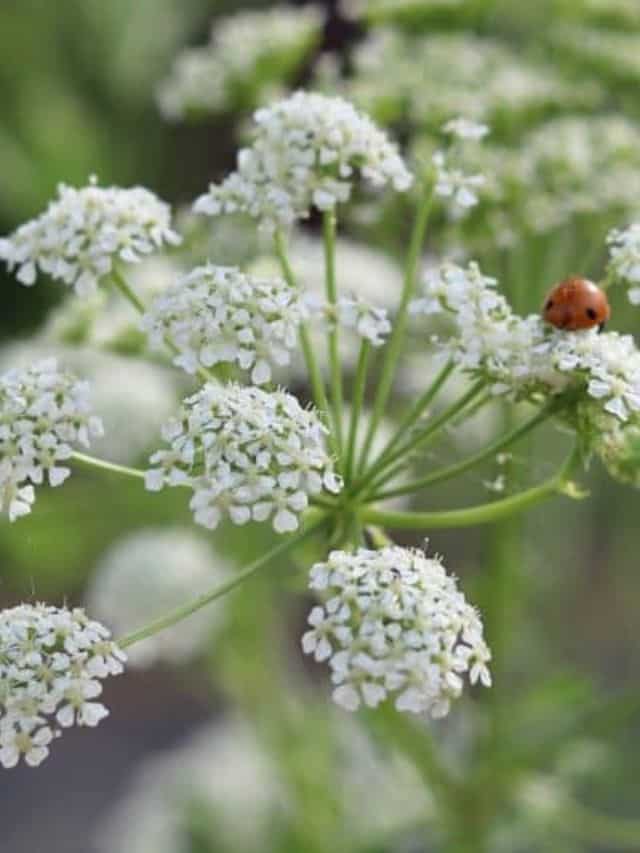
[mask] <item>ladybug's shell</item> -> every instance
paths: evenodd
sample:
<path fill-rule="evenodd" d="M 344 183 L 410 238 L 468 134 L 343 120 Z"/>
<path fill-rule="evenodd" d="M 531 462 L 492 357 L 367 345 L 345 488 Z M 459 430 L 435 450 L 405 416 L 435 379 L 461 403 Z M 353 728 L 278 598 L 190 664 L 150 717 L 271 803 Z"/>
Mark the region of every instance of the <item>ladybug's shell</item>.
<path fill-rule="evenodd" d="M 591 281 L 580 277 L 570 277 L 556 285 L 546 297 L 543 309 L 543 316 L 546 321 L 558 328 L 570 331 L 586 329 L 602 325 L 608 321 L 610 314 L 610 307 L 605 292 Z"/>

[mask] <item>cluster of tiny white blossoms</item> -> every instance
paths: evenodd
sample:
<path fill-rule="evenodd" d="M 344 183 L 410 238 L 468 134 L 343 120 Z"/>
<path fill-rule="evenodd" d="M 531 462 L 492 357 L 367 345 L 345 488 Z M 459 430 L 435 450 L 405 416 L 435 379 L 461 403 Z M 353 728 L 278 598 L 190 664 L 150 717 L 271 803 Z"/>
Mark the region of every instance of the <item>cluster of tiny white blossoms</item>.
<path fill-rule="evenodd" d="M 315 412 L 301 407 L 295 397 L 282 390 L 269 393 L 258 388 L 209 383 L 185 401 L 179 416 L 168 423 L 162 434 L 172 449 L 158 451 L 151 457 L 152 469 L 146 473 L 147 489 L 158 490 L 165 485 L 187 485 L 194 491 L 190 505 L 196 522 L 208 528 L 214 529 L 226 513 L 235 524 L 272 519 L 273 528 L 281 534 L 298 528 L 298 516 L 307 508 L 309 495 L 318 494 L 323 488 L 336 493 L 342 488 L 324 445 L 326 431 Z"/>
<path fill-rule="evenodd" d="M 187 528 L 170 527 L 166 528 L 143 528 L 115 542 L 98 561 L 87 595 L 87 610 L 110 626 L 116 634 L 123 635 L 135 630 L 183 604 L 188 597 L 203 593 L 229 576 L 229 567 L 199 534 Z M 175 664 L 187 661 L 203 651 L 208 641 L 222 626 L 225 609 L 221 601 L 192 615 L 179 623 L 137 643 L 128 650 L 129 666 L 146 667 L 161 661 Z"/>
<path fill-rule="evenodd" d="M 342 98 L 299 91 L 290 97 L 255 113 L 256 130 L 252 146 L 239 151 L 236 170 L 219 185 L 214 184 L 195 203 L 195 212 L 216 216 L 227 213 L 244 212 L 261 221 L 262 226 L 270 229 L 308 216 L 312 207 L 327 211 L 349 199 L 356 173 L 377 188 L 389 184 L 399 191 L 408 189 L 413 180 L 394 143 L 371 120 Z"/>
<path fill-rule="evenodd" d="M 110 638 L 110 632 L 98 622 L 88 619 L 83 610 L 62 608 L 39 604 L 19 606 L 0 612 L 0 764 L 7 769 L 16 766 L 22 757 L 29 766 L 37 766 L 48 756 L 50 741 L 64 729 L 74 725 L 95 727 L 109 713 L 102 703 L 94 701 L 102 692 L 101 679 L 122 673 L 126 656 Z"/>
<path fill-rule="evenodd" d="M 208 368 L 221 362 L 235 363 L 244 370 L 251 370 L 251 382 L 262 385 L 272 379 L 271 365 L 287 365 L 290 361 L 290 352 L 296 345 L 298 327 L 308 314 L 304 299 L 281 278 L 262 278 L 242 273 L 239 269 L 208 264 L 197 268 L 182 277 L 172 286 L 156 297 L 140 322 L 153 345 L 162 348 L 166 339 L 170 339 L 178 351 L 173 362 L 192 375 L 201 366 Z"/>
<path fill-rule="evenodd" d="M 496 393 L 509 393 L 521 397 L 560 394 L 570 389 L 583 392 L 583 396 L 597 403 L 598 408 L 623 422 L 640 413 L 640 354 L 631 336 L 591 329 L 574 332 L 557 330 L 544 323 L 539 315 L 519 316 L 512 311 L 506 300 L 495 288 L 496 281 L 482 274 L 477 264 L 471 263 L 466 269 L 454 264 L 446 264 L 424 276 L 423 296 L 412 303 L 412 312 L 419 314 L 450 314 L 457 328 L 451 342 L 453 358 L 464 368 L 487 378 Z"/>
<path fill-rule="evenodd" d="M 357 335 L 375 347 L 383 345 L 387 336 L 391 330 L 391 326 L 386 309 L 372 305 L 367 301 L 355 294 L 351 298 L 344 297 L 339 299 L 336 306 L 337 317 L 341 325 L 348 329 L 354 330 Z"/>
<path fill-rule="evenodd" d="M 114 187 L 101 188 L 93 180 L 90 185 L 80 189 L 64 185 L 58 187 L 58 196 L 39 217 L 24 224 L 7 238 L 0 240 L 0 256 L 11 269 L 18 267 L 17 278 L 23 285 L 33 285 L 39 271 L 74 287 L 78 295 L 88 295 L 94 292 L 100 280 L 111 272 L 116 261 L 135 263 L 165 244 L 176 245 L 181 239 L 171 227 L 170 207 L 142 186 L 125 189 Z"/>
<path fill-rule="evenodd" d="M 610 256 L 609 271 L 614 280 L 622 283 L 628 287 L 628 298 L 632 305 L 640 305 L 640 223 L 634 223 L 624 229 L 615 229 L 610 232 L 607 238 Z"/>
<path fill-rule="evenodd" d="M 216 114 L 229 109 L 256 106 L 264 90 L 285 82 L 304 60 L 319 36 L 322 26 L 322 12 L 316 7 L 293 8 L 283 7 L 245 11 L 217 20 L 212 28 L 209 43 L 203 46 L 185 49 L 176 57 L 168 77 L 158 88 L 158 104 L 165 118 L 176 120 L 191 116 Z"/>
<path fill-rule="evenodd" d="M 454 140 L 453 146 L 446 150 L 438 150 L 433 154 L 432 161 L 435 174 L 434 192 L 438 196 L 450 202 L 450 213 L 452 217 L 458 219 L 463 217 L 469 209 L 479 204 L 478 191 L 486 185 L 486 177 L 482 174 L 468 174 L 463 167 L 465 162 L 464 151 L 464 143 L 481 141 L 490 131 L 487 126 L 463 117 L 448 120 L 442 127 L 442 131 Z"/>
<path fill-rule="evenodd" d="M 434 717 L 444 716 L 449 711 L 450 701 L 462 693 L 465 672 L 472 684 L 478 681 L 488 687 L 491 681 L 487 664 L 491 655 L 484 641 L 480 617 L 458 589 L 454 578 L 448 575 L 439 559 L 428 558 L 422 551 L 390 546 L 377 550 L 359 549 L 352 553 L 332 551 L 327 561 L 312 566 L 309 586 L 325 598 L 324 604 L 315 606 L 308 617 L 311 628 L 302 638 L 303 650 L 319 661 L 328 661 L 332 674 L 334 701 L 346 709 L 354 711 L 363 703 L 374 708 L 392 694 L 397 710 L 429 714 Z"/>
<path fill-rule="evenodd" d="M 54 487 L 63 483 L 71 472 L 64 462 L 71 457 L 73 445 L 89 446 L 90 439 L 102 435 L 102 425 L 100 419 L 91 414 L 88 384 L 59 369 L 55 359 L 45 359 L 25 369 L 13 369 L 0 376 L 0 511 L 7 512 L 11 521 L 29 513 L 35 498 L 34 485 L 41 485 L 47 477 L 49 485 Z"/>

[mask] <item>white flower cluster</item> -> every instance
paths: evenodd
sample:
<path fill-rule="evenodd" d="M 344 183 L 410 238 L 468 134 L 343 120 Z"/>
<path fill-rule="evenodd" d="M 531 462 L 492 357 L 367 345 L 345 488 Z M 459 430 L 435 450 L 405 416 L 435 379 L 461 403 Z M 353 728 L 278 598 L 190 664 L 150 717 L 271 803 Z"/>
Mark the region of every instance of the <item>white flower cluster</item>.
<path fill-rule="evenodd" d="M 97 565 L 87 596 L 87 609 L 113 628 L 116 634 L 123 635 L 135 630 L 185 603 L 188 598 L 203 593 L 227 577 L 229 569 L 203 538 L 188 529 L 171 528 L 146 528 L 124 537 L 109 548 Z M 128 653 L 129 666 L 146 667 L 161 661 L 175 665 L 185 662 L 204 650 L 208 641 L 221 626 L 224 609 L 223 602 L 218 602 L 184 619 L 177 625 L 162 631 L 132 646 Z"/>
<path fill-rule="evenodd" d="M 349 199 L 356 173 L 377 188 L 390 183 L 397 191 L 404 191 L 411 185 L 412 177 L 393 143 L 373 122 L 342 98 L 299 91 L 290 97 L 255 113 L 256 130 L 253 145 L 238 152 L 237 170 L 218 185 L 212 184 L 208 192 L 196 201 L 194 211 L 213 216 L 229 213 L 244 212 L 259 220 L 267 229 L 308 217 L 312 207 L 326 211 Z"/>
<path fill-rule="evenodd" d="M 169 76 L 158 89 L 158 103 L 164 116 L 170 120 L 182 119 L 191 115 L 212 115 L 229 109 L 255 107 L 264 91 L 287 81 L 308 55 L 318 38 L 322 28 L 322 14 L 316 6 L 294 9 L 285 6 L 262 10 L 245 11 L 217 20 L 212 28 L 209 43 L 202 47 L 184 49 L 175 60 Z"/>
<path fill-rule="evenodd" d="M 298 328 L 308 313 L 299 293 L 290 287 L 280 278 L 262 278 L 242 273 L 239 269 L 208 264 L 192 270 L 156 298 L 142 318 L 141 327 L 148 335 L 152 345 L 161 347 L 168 336 L 179 351 L 173 362 L 192 375 L 201 366 L 208 368 L 221 362 L 235 363 L 244 370 L 251 370 L 251 382 L 262 385 L 272 379 L 271 364 L 286 365 L 290 360 L 290 352 L 296 345 Z"/>
<path fill-rule="evenodd" d="M 115 187 L 101 188 L 93 181 L 89 186 L 79 189 L 64 185 L 58 187 L 58 196 L 39 217 L 24 224 L 7 238 L 0 240 L 0 256 L 11 269 L 18 267 L 17 278 L 24 285 L 34 285 L 39 271 L 74 288 L 79 295 L 87 296 L 93 293 L 101 279 L 110 273 L 115 262 L 136 263 L 165 244 L 176 245 L 181 238 L 171 229 L 171 209 L 147 189 L 140 187 L 125 189 Z"/>
<path fill-rule="evenodd" d="M 610 232 L 607 239 L 610 257 L 609 271 L 614 280 L 618 281 L 629 287 L 628 294 L 629 301 L 634 305 L 640 305 L 640 223 L 635 223 L 623 230 L 615 229 Z"/>
<path fill-rule="evenodd" d="M 521 317 L 513 312 L 505 299 L 495 288 L 496 280 L 484 276 L 474 262 L 465 268 L 448 263 L 425 276 L 423 296 L 412 303 L 412 312 L 421 314 L 449 313 L 458 329 L 452 341 L 453 356 L 463 368 L 477 373 L 488 380 L 496 393 L 509 393 L 521 397 L 551 396 L 568 391 L 582 391 L 587 400 L 596 401 L 598 409 L 623 422 L 640 413 L 640 354 L 632 337 L 612 332 L 599 333 L 596 328 L 575 332 L 560 331 L 546 325 L 538 315 Z"/>
<path fill-rule="evenodd" d="M 0 612 L 0 764 L 6 768 L 15 767 L 22 757 L 29 766 L 37 766 L 48 756 L 50 742 L 62 729 L 77 726 L 96 726 L 109 712 L 101 703 L 94 701 L 102 692 L 101 679 L 122 673 L 126 656 L 110 638 L 110 632 L 100 623 L 88 619 L 83 610 L 37 605 L 20 605 Z"/>
<path fill-rule="evenodd" d="M 0 376 L 0 511 L 7 512 L 11 521 L 29 513 L 35 498 L 34 485 L 43 484 L 46 475 L 49 485 L 54 487 L 62 484 L 71 473 L 64 463 L 72 454 L 72 445 L 77 444 L 87 447 L 92 437 L 99 437 L 102 433 L 101 421 L 90 412 L 88 383 L 76 380 L 71 374 L 59 371 L 55 359 L 46 359 L 24 370 L 14 369 Z"/>
<path fill-rule="evenodd" d="M 435 194 L 440 197 L 451 201 L 451 207 L 450 212 L 453 218 L 459 219 L 464 216 L 467 210 L 477 205 L 479 200 L 477 191 L 485 186 L 486 178 L 481 174 L 467 174 L 462 170 L 450 165 L 449 158 L 443 151 L 437 151 L 433 156 L 432 161 L 435 172 Z"/>
<path fill-rule="evenodd" d="M 310 629 L 302 638 L 303 650 L 319 661 L 329 660 L 334 686 L 333 698 L 341 706 L 353 712 L 363 703 L 374 708 L 390 695 L 394 695 L 397 710 L 443 716 L 448 712 L 451 700 L 460 695 L 464 686 L 463 675 L 468 672 L 470 683 L 480 682 L 489 687 L 491 681 L 487 664 L 490 659 L 478 613 L 468 603 L 438 559 L 428 558 L 422 551 L 390 546 L 376 551 L 362 548 L 352 553 L 333 551 L 325 563 L 318 563 L 311 570 L 310 587 L 324 597 L 326 603 L 314 607 L 309 616 Z"/>
<path fill-rule="evenodd" d="M 388 318 L 387 311 L 383 308 L 372 305 L 367 301 L 354 294 L 351 298 L 344 297 L 339 299 L 336 306 L 339 323 L 348 329 L 354 330 L 359 337 L 369 342 L 372 346 L 377 347 L 383 345 L 386 337 L 391 330 L 391 324 Z"/>
<path fill-rule="evenodd" d="M 489 132 L 489 127 L 485 124 L 479 123 L 464 117 L 457 117 L 446 122 L 443 126 L 442 130 L 447 134 L 457 139 L 478 141 L 483 139 Z"/>
<path fill-rule="evenodd" d="M 185 401 L 178 417 L 167 424 L 162 435 L 171 445 L 171 449 L 158 451 L 151 457 L 152 469 L 147 472 L 146 483 L 149 490 L 159 490 L 165 485 L 183 485 L 192 487 L 194 494 L 190 504 L 197 523 L 213 530 L 227 513 L 235 524 L 272 519 L 274 530 L 282 534 L 298 528 L 298 515 L 308 507 L 308 495 L 319 493 L 324 488 L 337 493 L 342 486 L 324 446 L 325 430 L 315 412 L 303 409 L 294 397 L 283 391 L 268 393 L 258 388 L 231 384 L 224 386 L 209 383 Z"/>

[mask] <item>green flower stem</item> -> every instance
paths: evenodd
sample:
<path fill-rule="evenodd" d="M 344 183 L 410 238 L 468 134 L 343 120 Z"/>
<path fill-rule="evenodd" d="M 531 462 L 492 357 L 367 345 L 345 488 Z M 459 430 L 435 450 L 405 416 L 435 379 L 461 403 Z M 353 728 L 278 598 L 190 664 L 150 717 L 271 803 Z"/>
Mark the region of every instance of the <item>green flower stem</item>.
<path fill-rule="evenodd" d="M 414 294 L 418 275 L 419 264 L 434 196 L 432 180 L 427 180 L 417 212 L 410 241 L 406 262 L 404 283 L 400 303 L 390 338 L 385 350 L 385 356 L 373 408 L 372 416 L 361 456 L 361 466 L 365 467 L 379 423 L 382 418 L 395 376 L 396 367 L 405 338 L 409 304 Z"/>
<path fill-rule="evenodd" d="M 328 342 L 333 418 L 338 448 L 341 456 L 343 444 L 342 430 L 343 402 L 342 375 L 339 346 L 339 326 L 336 314 L 337 292 L 335 261 L 336 218 L 333 211 L 326 211 L 323 216 L 323 235 L 325 262 L 325 280 L 327 301 L 332 315 L 329 325 Z"/>
<path fill-rule="evenodd" d="M 347 485 L 351 482 L 355 458 L 355 448 L 358 429 L 366 388 L 367 374 L 371 345 L 369 341 L 363 340 L 361 344 L 353 390 L 349 431 L 346 451 L 344 477 Z"/>
<path fill-rule="evenodd" d="M 360 508 L 359 515 L 363 523 L 378 525 L 388 528 L 421 530 L 465 527 L 493 523 L 528 509 L 558 494 L 567 493 L 570 474 L 578 458 L 578 450 L 573 450 L 559 473 L 542 484 L 506 498 L 488 503 L 457 510 L 422 512 L 385 511 L 366 507 Z"/>
<path fill-rule="evenodd" d="M 374 466 L 383 461 L 405 436 L 407 431 L 418 421 L 420 417 L 434 399 L 454 369 L 454 364 L 449 360 L 439 372 L 432 383 L 413 405 L 402 420 L 393 436 L 385 446 L 374 462 Z"/>
<path fill-rule="evenodd" d="M 145 306 L 135 293 L 119 270 L 115 267 L 111 272 L 111 280 L 121 294 L 135 309 L 139 313 L 142 315 L 147 311 Z M 214 380 L 217 378 L 208 370 L 204 367 L 199 365 L 195 371 L 204 383 Z M 174 355 L 179 355 L 180 351 L 170 337 L 165 335 L 163 339 L 166 346 Z"/>
<path fill-rule="evenodd" d="M 90 468 L 104 470 L 117 475 L 140 480 L 144 480 L 146 473 L 142 470 L 114 463 L 84 454 L 75 451 L 71 456 L 71 460 L 78 463 L 86 468 Z"/>
<path fill-rule="evenodd" d="M 409 454 L 421 447 L 430 439 L 434 438 L 439 431 L 450 421 L 456 417 L 465 407 L 477 397 L 484 387 L 484 380 L 480 380 L 455 402 L 444 410 L 440 415 L 431 420 L 425 428 L 419 431 L 404 444 L 392 451 L 386 456 L 381 456 L 367 472 L 356 488 L 355 494 L 359 494 L 371 485 L 373 487 L 367 491 L 374 491 L 380 484 L 378 481 L 382 474 L 385 480 L 390 480 L 405 468 Z M 386 469 L 402 458 L 403 462 L 390 472 Z"/>
<path fill-rule="evenodd" d="M 324 380 L 317 361 L 306 325 L 301 323 L 299 330 L 300 343 L 308 373 L 314 404 L 325 421 L 330 412 L 330 408 L 324 385 Z M 291 288 L 297 289 L 298 285 L 287 255 L 285 239 L 281 230 L 276 230 L 274 234 L 274 247 L 284 277 Z M 338 452 L 332 432 L 330 439 L 334 453 Z"/>
<path fill-rule="evenodd" d="M 547 419 L 558 408 L 556 404 L 551 404 L 541 409 L 533 416 L 521 424 L 501 436 L 475 454 L 457 463 L 436 470 L 425 476 L 402 485 L 394 489 L 384 490 L 373 495 L 371 501 L 386 499 L 405 494 L 414 493 L 424 488 L 456 477 L 488 459 L 510 446 L 530 432 Z"/>
<path fill-rule="evenodd" d="M 294 536 L 286 539 L 255 560 L 227 581 L 198 596 L 189 602 L 142 628 L 123 637 L 116 641 L 121 648 L 126 648 L 151 636 L 181 621 L 237 587 L 274 559 L 283 555 L 309 538 L 325 524 L 326 519 L 324 515 L 314 521 Z"/>

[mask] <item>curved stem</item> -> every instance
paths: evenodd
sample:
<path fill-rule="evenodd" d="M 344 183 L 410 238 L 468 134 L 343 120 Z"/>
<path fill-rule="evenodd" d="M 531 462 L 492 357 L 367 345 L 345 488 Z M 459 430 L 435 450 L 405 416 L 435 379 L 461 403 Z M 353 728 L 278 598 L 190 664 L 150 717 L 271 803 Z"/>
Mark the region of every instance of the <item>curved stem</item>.
<path fill-rule="evenodd" d="M 386 499 L 397 496 L 416 492 L 421 489 L 453 478 L 465 472 L 513 444 L 547 419 L 558 408 L 555 403 L 541 409 L 531 418 L 498 438 L 478 452 L 459 462 L 436 470 L 420 478 L 416 479 L 396 488 L 376 493 L 371 497 L 371 501 Z"/>
<path fill-rule="evenodd" d="M 465 527 L 496 522 L 528 509 L 549 498 L 567 491 L 567 483 L 572 469 L 578 457 L 578 452 L 575 448 L 565 462 L 559 473 L 544 483 L 509 497 L 488 503 L 457 510 L 422 512 L 385 511 L 364 507 L 359 513 L 362 523 L 400 529 L 437 529 Z"/>
<path fill-rule="evenodd" d="M 126 648 L 159 632 L 181 621 L 214 601 L 241 584 L 275 558 L 281 556 L 308 538 L 314 533 L 325 523 L 326 519 L 324 515 L 294 536 L 279 543 L 265 554 L 255 560 L 228 580 L 216 586 L 187 603 L 144 627 L 116 641 L 121 648 Z"/>
<path fill-rule="evenodd" d="M 325 263 L 325 277 L 326 295 L 332 318 L 329 324 L 328 337 L 328 344 L 334 426 L 338 448 L 341 454 L 343 445 L 342 430 L 342 417 L 343 401 L 342 376 L 339 347 L 339 326 L 336 314 L 337 294 L 337 289 L 335 267 L 335 253 L 336 219 L 333 211 L 326 211 L 323 216 L 323 236 Z"/>
<path fill-rule="evenodd" d="M 405 337 L 409 304 L 414 294 L 419 264 L 434 196 L 433 183 L 429 180 L 425 185 L 414 223 L 406 262 L 404 283 L 400 303 L 386 351 L 379 383 L 374 403 L 372 416 L 361 456 L 361 467 L 365 467 L 378 426 L 384 412 L 394 379 L 396 366 Z"/>
<path fill-rule="evenodd" d="M 71 457 L 73 461 L 77 462 L 87 468 L 93 468 L 107 471 L 118 475 L 141 480 L 145 480 L 145 471 L 111 462 L 82 453 L 74 452 Z"/>
<path fill-rule="evenodd" d="M 363 340 L 360 347 L 353 392 L 349 431 L 347 443 L 344 474 L 347 485 L 351 482 L 355 458 L 355 448 L 358 429 L 366 388 L 368 362 L 371 346 L 369 341 Z"/>

